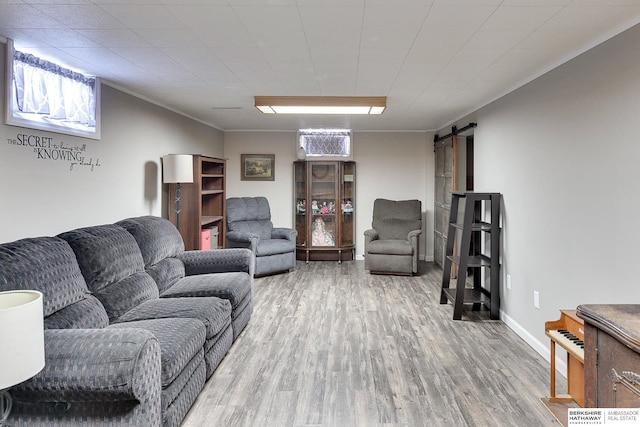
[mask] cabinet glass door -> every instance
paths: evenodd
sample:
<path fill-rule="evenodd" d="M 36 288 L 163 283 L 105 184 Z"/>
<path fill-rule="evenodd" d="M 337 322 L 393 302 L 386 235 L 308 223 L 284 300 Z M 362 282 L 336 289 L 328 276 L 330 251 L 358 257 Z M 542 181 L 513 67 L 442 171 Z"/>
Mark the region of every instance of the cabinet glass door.
<path fill-rule="evenodd" d="M 341 196 L 341 211 L 342 219 L 341 224 L 342 228 L 341 233 L 342 242 L 341 246 L 346 247 L 354 245 L 354 231 L 355 223 L 354 219 L 355 215 L 354 205 L 355 197 L 355 162 L 345 162 L 343 165 Z"/>
<path fill-rule="evenodd" d="M 305 246 L 307 241 L 307 215 L 306 185 L 307 173 L 306 162 L 294 162 L 294 180 L 295 210 L 294 214 L 295 222 L 295 228 L 297 231 L 296 246 Z"/>
<path fill-rule="evenodd" d="M 310 164 L 311 198 L 311 247 L 331 247 L 336 246 L 337 227 L 336 216 L 337 185 L 336 178 L 337 176 L 336 163 L 311 162 Z"/>

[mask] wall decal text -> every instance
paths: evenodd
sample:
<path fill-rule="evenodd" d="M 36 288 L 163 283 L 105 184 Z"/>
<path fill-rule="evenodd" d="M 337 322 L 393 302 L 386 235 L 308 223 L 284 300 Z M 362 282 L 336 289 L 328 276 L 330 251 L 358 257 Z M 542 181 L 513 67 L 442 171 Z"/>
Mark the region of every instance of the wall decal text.
<path fill-rule="evenodd" d="M 77 145 L 67 144 L 63 141 L 55 141 L 53 137 L 21 133 L 16 135 L 16 138 L 8 138 L 6 142 L 10 145 L 23 147 L 28 149 L 32 149 L 36 159 L 40 160 L 61 161 L 68 163 L 70 171 L 76 170 L 78 166 L 81 167 L 88 167 L 92 172 L 97 167 L 101 166 L 99 158 L 88 157 L 87 148 L 87 144 Z"/>

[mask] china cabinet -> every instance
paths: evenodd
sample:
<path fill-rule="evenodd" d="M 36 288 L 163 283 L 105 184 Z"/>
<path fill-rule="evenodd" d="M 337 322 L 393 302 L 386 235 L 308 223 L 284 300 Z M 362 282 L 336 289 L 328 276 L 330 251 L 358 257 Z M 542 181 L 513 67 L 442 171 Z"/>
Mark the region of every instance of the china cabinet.
<path fill-rule="evenodd" d="M 355 162 L 349 161 L 295 161 L 294 166 L 294 209 L 295 227 L 297 231 L 297 259 L 306 261 L 323 260 L 353 260 L 355 248 Z"/>

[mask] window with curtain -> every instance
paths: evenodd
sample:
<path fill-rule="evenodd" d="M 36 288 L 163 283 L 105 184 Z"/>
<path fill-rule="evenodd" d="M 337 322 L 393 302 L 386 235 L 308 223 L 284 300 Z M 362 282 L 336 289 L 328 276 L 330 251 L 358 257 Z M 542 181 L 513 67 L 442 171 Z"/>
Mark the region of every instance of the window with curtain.
<path fill-rule="evenodd" d="M 332 158 L 351 159 L 351 131 L 348 129 L 301 129 L 298 133 L 298 146 L 304 148 L 307 157 L 326 158 Z"/>
<path fill-rule="evenodd" d="M 8 124 L 95 138 L 99 139 L 98 118 L 98 80 L 94 77 L 86 76 L 31 54 L 13 50 L 10 59 L 12 64 L 9 90 L 11 101 L 9 107 Z"/>

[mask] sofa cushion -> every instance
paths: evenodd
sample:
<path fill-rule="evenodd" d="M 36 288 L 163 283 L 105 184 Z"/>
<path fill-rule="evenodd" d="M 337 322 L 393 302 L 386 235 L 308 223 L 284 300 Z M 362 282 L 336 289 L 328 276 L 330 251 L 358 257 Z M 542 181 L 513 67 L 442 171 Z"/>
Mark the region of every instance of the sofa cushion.
<path fill-rule="evenodd" d="M 101 328 L 107 326 L 107 318 L 103 307 L 90 294 L 76 259 L 74 252 L 67 242 L 56 237 L 40 237 L 24 239 L 0 245 L 0 291 L 27 289 L 43 292 L 43 308 L 46 328 L 67 327 L 65 328 Z"/>
<path fill-rule="evenodd" d="M 265 240 L 261 240 L 257 246 L 256 256 L 266 256 L 292 252 L 296 250 L 296 245 L 295 240 L 275 239 L 269 239 Z"/>
<path fill-rule="evenodd" d="M 371 254 L 396 255 L 407 255 L 411 256 L 413 253 L 413 249 L 411 244 L 409 240 L 394 240 L 391 239 L 387 240 L 375 240 L 371 241 L 368 245 L 368 253 Z"/>
<path fill-rule="evenodd" d="M 200 320 L 206 326 L 206 339 L 211 338 L 217 335 L 230 324 L 231 314 L 231 305 L 229 301 L 211 297 L 212 298 L 186 298 L 156 299 L 147 301 L 137 306 L 118 319 L 118 323 L 152 319 L 169 318 L 191 318 Z"/>
<path fill-rule="evenodd" d="M 109 316 L 110 322 L 114 322 L 129 311 L 148 301 L 153 301 L 158 299 L 158 292 L 156 284 L 146 272 L 142 271 L 133 274 L 123 279 L 109 285 L 95 292 L 96 297 L 102 302 Z"/>
<path fill-rule="evenodd" d="M 161 381 L 163 389 L 172 383 L 180 374 L 191 360 L 203 350 L 206 334 L 206 329 L 203 323 L 196 319 L 178 318 L 166 318 L 162 319 L 144 320 L 112 324 L 107 328 L 138 328 L 148 330 L 157 338 L 160 345 L 162 370 L 161 375 Z"/>
<path fill-rule="evenodd" d="M 175 258 L 166 258 L 153 265 L 146 267 L 147 273 L 152 277 L 158 288 L 160 295 L 164 292 L 179 280 L 185 276 L 185 266 L 181 259 Z"/>
<path fill-rule="evenodd" d="M 69 243 L 76 255 L 77 260 L 88 287 L 98 298 L 103 304 L 112 322 L 132 308 L 147 300 L 158 297 L 158 290 L 154 281 L 144 270 L 143 259 L 136 241 L 130 233 L 118 225 L 102 225 L 74 230 L 58 235 Z"/>
<path fill-rule="evenodd" d="M 167 291 L 160 296 L 164 298 L 189 297 L 216 297 L 231 301 L 232 310 L 235 310 L 241 303 L 246 296 L 250 296 L 252 292 L 251 279 L 246 273 L 236 272 L 229 272 L 225 273 L 205 274 L 184 277 Z"/>
<path fill-rule="evenodd" d="M 94 329 L 106 327 L 109 323 L 109 319 L 106 311 L 103 305 L 95 296 L 87 294 L 85 298 L 66 307 L 44 318 L 44 325 L 45 329 Z"/>
<path fill-rule="evenodd" d="M 175 257 L 184 252 L 184 245 L 182 237 L 174 225 L 166 219 L 154 216 L 143 216 L 141 217 L 129 218 L 116 223 L 124 228 L 133 235 L 137 243 L 142 254 L 145 266 L 149 267 L 156 264 L 166 258 Z"/>
<path fill-rule="evenodd" d="M 142 216 L 123 220 L 116 223 L 124 228 L 135 238 L 143 257 L 145 268 L 155 282 L 160 293 L 164 292 L 181 278 L 185 276 L 184 263 L 176 257 L 184 252 L 184 244 L 181 235 L 171 222 L 163 218 L 152 216 Z"/>

